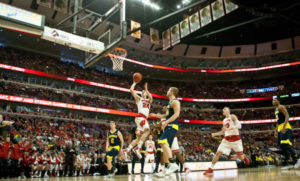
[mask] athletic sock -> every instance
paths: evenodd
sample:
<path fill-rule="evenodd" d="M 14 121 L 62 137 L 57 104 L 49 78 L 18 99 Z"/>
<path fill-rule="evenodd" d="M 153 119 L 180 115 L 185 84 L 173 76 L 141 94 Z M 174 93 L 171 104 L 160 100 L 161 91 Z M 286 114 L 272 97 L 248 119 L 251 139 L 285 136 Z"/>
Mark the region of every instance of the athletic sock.
<path fill-rule="evenodd" d="M 130 144 L 127 149 L 129 151 L 133 148 L 131 144 Z"/>
<path fill-rule="evenodd" d="M 210 168 L 213 169 L 214 169 L 215 164 L 211 164 Z"/>
<path fill-rule="evenodd" d="M 187 167 L 185 162 L 183 165 L 183 169 L 185 169 Z"/>

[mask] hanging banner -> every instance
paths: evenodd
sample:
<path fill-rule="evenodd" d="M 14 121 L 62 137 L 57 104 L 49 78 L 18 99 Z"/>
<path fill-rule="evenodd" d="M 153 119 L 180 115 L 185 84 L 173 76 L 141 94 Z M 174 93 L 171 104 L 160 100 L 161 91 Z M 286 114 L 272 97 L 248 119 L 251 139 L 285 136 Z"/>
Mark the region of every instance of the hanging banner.
<path fill-rule="evenodd" d="M 211 12 L 210 7 L 210 5 L 209 5 L 204 8 L 200 10 L 200 15 L 201 25 L 202 27 L 212 22 Z"/>
<path fill-rule="evenodd" d="M 199 13 L 197 12 L 195 13 L 189 17 L 190 29 L 191 33 L 201 28 L 200 27 Z"/>
<path fill-rule="evenodd" d="M 67 14 L 68 12 L 68 0 L 54 0 L 54 4 L 53 9 L 59 12 Z"/>
<path fill-rule="evenodd" d="M 159 31 L 157 29 L 151 28 L 150 29 L 150 42 L 153 44 L 159 45 Z"/>
<path fill-rule="evenodd" d="M 37 4 L 45 7 L 50 8 L 52 7 L 52 0 L 37 0 Z"/>
<path fill-rule="evenodd" d="M 132 20 L 131 21 L 131 31 L 132 31 L 141 27 L 141 24 Z M 131 36 L 136 38 L 141 39 L 141 30 L 137 31 L 133 33 L 131 33 Z"/>
<path fill-rule="evenodd" d="M 180 28 L 181 38 L 182 38 L 188 35 L 189 33 L 190 35 L 190 28 L 188 18 L 184 19 L 184 20 L 180 22 Z"/>
<path fill-rule="evenodd" d="M 211 4 L 213 17 L 213 20 L 216 20 L 223 16 L 224 16 L 225 12 L 224 11 L 223 4 L 223 0 L 218 0 L 216 1 Z"/>
<path fill-rule="evenodd" d="M 171 42 L 172 46 L 173 46 L 179 43 L 180 41 L 180 35 L 179 28 L 179 24 L 174 25 L 171 29 Z"/>
<path fill-rule="evenodd" d="M 170 29 L 168 29 L 162 33 L 163 48 L 163 50 L 164 50 L 168 49 L 171 45 L 170 42 L 171 44 L 170 39 Z"/>
<path fill-rule="evenodd" d="M 226 14 L 227 14 L 237 9 L 238 7 L 239 6 L 231 2 L 231 0 L 224 0 Z"/>

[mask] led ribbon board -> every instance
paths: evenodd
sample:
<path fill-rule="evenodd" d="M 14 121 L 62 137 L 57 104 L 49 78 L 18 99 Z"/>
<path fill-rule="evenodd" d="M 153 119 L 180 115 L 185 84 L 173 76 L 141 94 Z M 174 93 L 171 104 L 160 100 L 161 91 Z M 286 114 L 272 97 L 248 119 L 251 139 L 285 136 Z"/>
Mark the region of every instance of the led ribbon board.
<path fill-rule="evenodd" d="M 39 105 L 46 106 L 62 108 L 77 110 L 88 111 L 102 113 L 118 115 L 134 117 L 135 117 L 139 114 L 133 112 L 123 111 L 111 109 L 101 108 L 88 106 L 72 104 L 68 103 L 59 102 L 30 98 L 0 94 L 0 100 L 17 102 L 24 103 Z M 222 124 L 222 121 L 215 121 L 197 120 L 179 119 L 179 122 L 185 123 L 202 124 Z M 266 119 L 262 120 L 245 120 L 240 121 L 242 125 L 243 124 L 251 124 L 270 123 L 274 123 L 277 121 L 274 119 Z M 289 121 L 293 121 L 300 120 L 300 117 L 291 117 Z M 151 119 L 153 118 L 148 118 Z"/>

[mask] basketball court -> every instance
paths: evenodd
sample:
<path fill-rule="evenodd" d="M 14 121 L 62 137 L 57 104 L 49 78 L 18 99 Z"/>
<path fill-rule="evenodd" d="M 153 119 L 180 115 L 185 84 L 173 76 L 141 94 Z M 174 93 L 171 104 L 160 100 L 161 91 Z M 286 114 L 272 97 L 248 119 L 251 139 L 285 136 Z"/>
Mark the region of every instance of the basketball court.
<path fill-rule="evenodd" d="M 262 168 L 239 169 L 223 170 L 218 170 L 214 172 L 214 176 L 210 178 L 204 176 L 203 171 L 199 172 L 192 172 L 186 177 L 182 177 L 181 174 L 172 174 L 171 176 L 163 178 L 157 178 L 150 174 L 125 175 L 118 175 L 112 178 L 105 178 L 102 176 L 78 177 L 64 177 L 42 178 L 38 178 L 33 180 L 65 181 L 99 181 L 104 180 L 133 181 L 139 181 L 146 180 L 144 181 L 161 180 L 167 180 L 174 181 L 185 180 L 189 181 L 208 180 L 217 180 L 224 181 L 231 180 L 238 181 L 236 180 L 251 181 L 282 181 L 298 181 L 300 178 L 300 170 L 281 170 L 280 167 L 266 167 Z M 33 179 L 21 179 L 24 180 L 31 180 Z M 12 180 L 10 179 L 2 179 L 5 180 Z"/>

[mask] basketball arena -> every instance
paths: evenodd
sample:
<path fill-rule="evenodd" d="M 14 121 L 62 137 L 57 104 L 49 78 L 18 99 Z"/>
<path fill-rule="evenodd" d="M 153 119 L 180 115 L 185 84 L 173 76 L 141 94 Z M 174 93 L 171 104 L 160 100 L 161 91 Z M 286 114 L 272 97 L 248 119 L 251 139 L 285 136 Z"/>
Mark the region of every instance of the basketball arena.
<path fill-rule="evenodd" d="M 0 180 L 53 180 L 60 181 L 111 180 L 173 180 L 189 180 L 194 181 L 209 180 L 274 181 L 300 181 L 300 13 L 298 0 L 253 0 L 249 1 L 235 0 L 154 0 L 0 0 Z"/>

